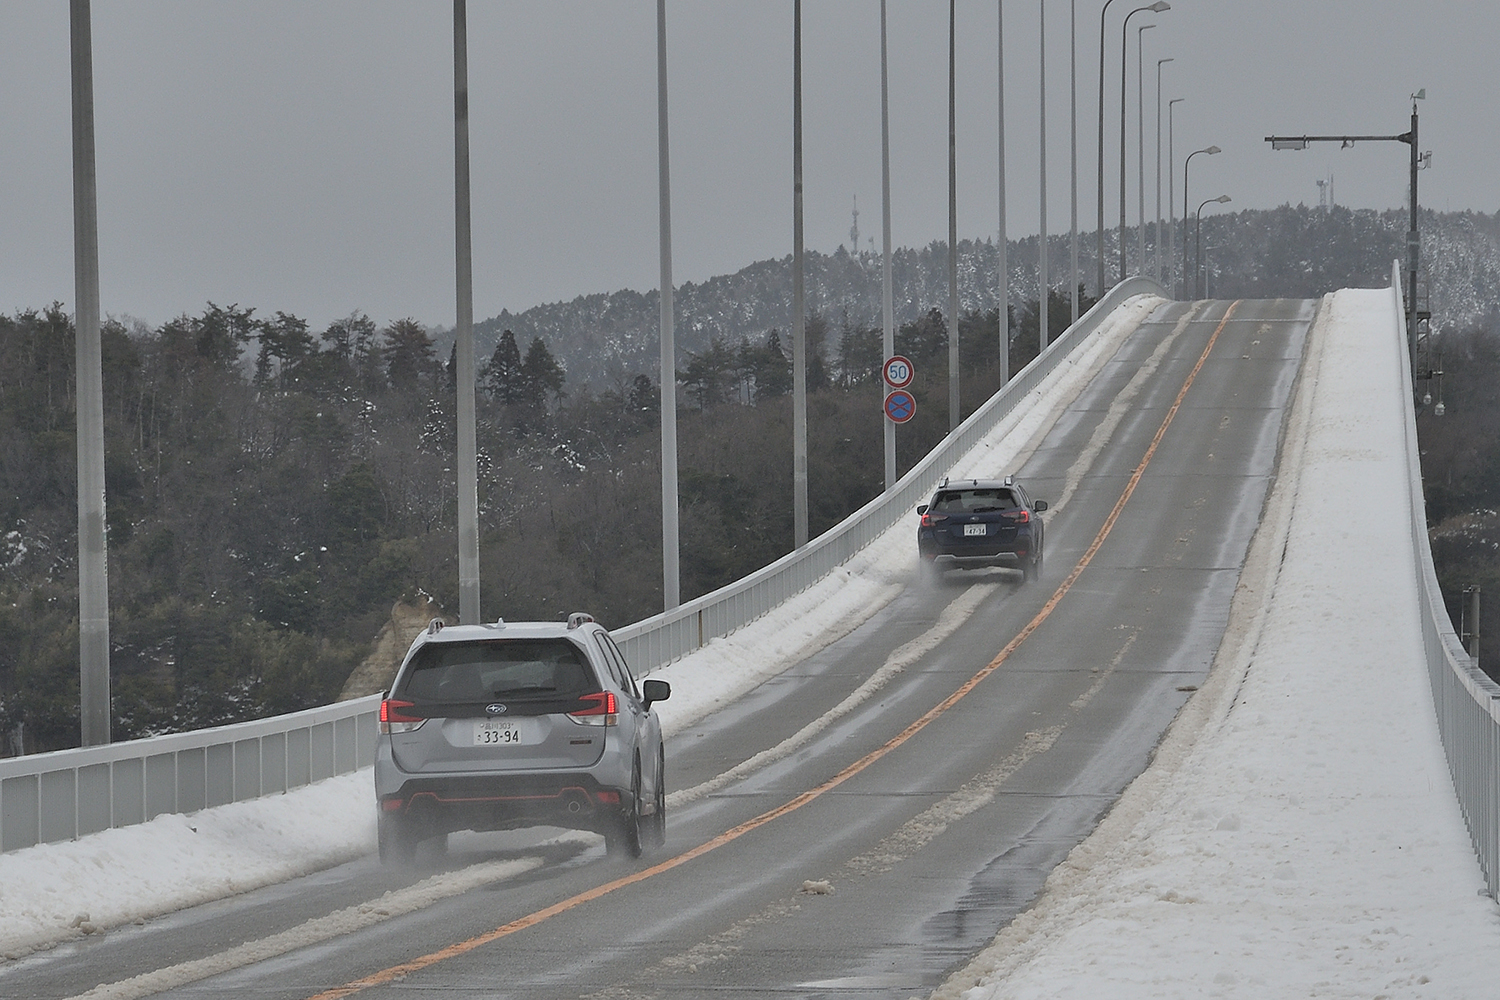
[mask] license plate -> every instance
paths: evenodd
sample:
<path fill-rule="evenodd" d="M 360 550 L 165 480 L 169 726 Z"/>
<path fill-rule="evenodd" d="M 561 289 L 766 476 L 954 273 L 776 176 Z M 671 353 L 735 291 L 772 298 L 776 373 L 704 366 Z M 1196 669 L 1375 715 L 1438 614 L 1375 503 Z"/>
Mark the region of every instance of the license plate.
<path fill-rule="evenodd" d="M 490 746 L 525 745 L 535 742 L 532 729 L 521 720 L 485 720 L 474 723 L 473 729 L 473 746 Z"/>
<path fill-rule="evenodd" d="M 977 524 L 968 524 L 964 526 L 964 536 L 985 536 L 987 533 L 987 525 L 981 523 Z"/>

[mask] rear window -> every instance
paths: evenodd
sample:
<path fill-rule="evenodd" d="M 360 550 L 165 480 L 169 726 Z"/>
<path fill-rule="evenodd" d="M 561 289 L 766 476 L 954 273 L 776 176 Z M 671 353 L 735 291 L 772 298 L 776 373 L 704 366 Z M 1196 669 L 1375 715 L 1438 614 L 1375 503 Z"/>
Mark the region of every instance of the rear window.
<path fill-rule="evenodd" d="M 972 513 L 1011 509 L 1021 506 L 1010 488 L 970 488 L 943 490 L 938 492 L 931 506 L 932 512 L 945 514 Z"/>
<path fill-rule="evenodd" d="M 504 698 L 565 698 L 598 689 L 584 655 L 575 645 L 564 639 L 513 640 L 455 643 L 430 643 L 417 650 L 398 694 L 415 702 L 468 702 Z"/>

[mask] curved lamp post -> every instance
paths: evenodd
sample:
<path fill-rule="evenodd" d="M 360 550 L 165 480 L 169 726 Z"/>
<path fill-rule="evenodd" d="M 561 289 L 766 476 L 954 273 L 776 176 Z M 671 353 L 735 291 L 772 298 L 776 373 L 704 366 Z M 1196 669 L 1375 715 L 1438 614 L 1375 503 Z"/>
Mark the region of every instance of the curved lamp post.
<path fill-rule="evenodd" d="M 1185 158 L 1184 171 L 1183 263 L 1182 270 L 1185 291 L 1189 279 L 1187 226 L 1189 215 L 1188 209 L 1189 201 L 1189 168 L 1191 160 L 1194 156 L 1201 154 L 1213 155 L 1222 151 L 1219 147 L 1213 145 L 1194 151 Z"/>
<path fill-rule="evenodd" d="M 1156 27 L 1155 23 L 1137 26 L 1137 56 L 1138 140 L 1137 144 L 1138 154 L 1138 213 L 1137 258 L 1138 274 L 1144 274 L 1146 269 L 1145 263 L 1144 164 L 1144 76 L 1143 39 L 1144 31 Z"/>
<path fill-rule="evenodd" d="M 1100 24 L 1097 123 L 1097 220 L 1096 233 L 1098 244 L 1096 256 L 1097 274 L 1096 296 L 1102 297 L 1105 289 L 1104 184 L 1105 51 L 1106 38 L 1105 25 L 1107 11 L 1114 0 L 1106 0 L 1101 9 Z"/>
<path fill-rule="evenodd" d="M 1155 186 L 1155 208 L 1153 228 L 1153 238 L 1155 253 L 1154 277 L 1159 284 L 1162 280 L 1162 246 L 1163 242 L 1161 206 L 1161 169 L 1162 161 L 1161 150 L 1162 94 L 1161 89 L 1162 65 L 1175 60 L 1171 57 L 1157 59 L 1156 91 Z"/>
<path fill-rule="evenodd" d="M 1155 3 L 1132 10 L 1125 18 L 1122 24 L 1121 45 L 1121 66 L 1120 157 L 1120 246 L 1119 250 L 1120 266 L 1119 279 L 1124 282 L 1126 276 L 1126 231 L 1127 227 L 1126 210 L 1126 75 L 1128 28 L 1130 19 L 1136 14 L 1144 12 L 1163 12 L 1172 8 L 1165 0 L 1159 0 Z"/>
<path fill-rule="evenodd" d="M 1200 300 L 1205 295 L 1202 270 L 1201 219 L 1201 212 L 1203 207 L 1211 203 L 1229 203 L 1232 199 L 1226 194 L 1215 198 L 1207 199 L 1200 204 L 1195 214 L 1195 265 L 1195 276 L 1197 296 Z"/>
<path fill-rule="evenodd" d="M 1177 286 L 1176 282 L 1175 225 L 1175 159 L 1173 117 L 1176 103 L 1183 102 L 1185 98 L 1175 98 L 1168 101 L 1168 193 L 1167 197 L 1168 209 L 1168 223 L 1166 231 L 1167 250 L 1166 255 L 1167 280 L 1166 284 L 1175 298 Z"/>

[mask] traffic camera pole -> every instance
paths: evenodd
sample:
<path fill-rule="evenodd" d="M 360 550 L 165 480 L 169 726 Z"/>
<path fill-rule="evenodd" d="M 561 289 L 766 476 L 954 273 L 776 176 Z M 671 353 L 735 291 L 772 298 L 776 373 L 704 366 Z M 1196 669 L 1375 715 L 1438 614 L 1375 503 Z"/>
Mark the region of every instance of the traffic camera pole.
<path fill-rule="evenodd" d="M 1312 142 L 1337 142 L 1346 148 L 1363 141 L 1390 141 L 1406 143 L 1410 148 L 1410 190 L 1409 197 L 1410 219 L 1407 241 L 1406 269 L 1407 283 L 1405 303 L 1406 309 L 1408 351 L 1413 373 L 1416 366 L 1416 340 L 1419 315 L 1417 296 L 1417 278 L 1420 256 L 1418 173 L 1424 158 L 1419 152 L 1417 100 L 1425 99 L 1425 87 L 1412 96 L 1412 108 L 1409 132 L 1398 135 L 1327 135 L 1267 136 L 1264 141 L 1271 143 L 1273 150 L 1304 150 Z"/>

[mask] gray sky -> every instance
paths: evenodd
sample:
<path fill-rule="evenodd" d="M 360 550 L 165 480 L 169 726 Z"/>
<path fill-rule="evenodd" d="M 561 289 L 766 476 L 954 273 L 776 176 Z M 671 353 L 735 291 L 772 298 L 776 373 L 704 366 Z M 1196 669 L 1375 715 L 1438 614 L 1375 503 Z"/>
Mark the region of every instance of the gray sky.
<path fill-rule="evenodd" d="M 157 323 L 215 301 L 297 313 L 319 326 L 359 308 L 381 323 L 409 315 L 431 324 L 454 322 L 451 5 L 447 0 L 93 0 L 103 309 Z M 1409 127 L 1409 94 L 1423 86 L 1421 148 L 1434 151 L 1434 168 L 1421 175 L 1424 206 L 1496 212 L 1498 7 L 1454 0 L 1174 0 L 1173 11 L 1135 16 L 1130 29 L 1129 217 L 1135 220 L 1135 26 L 1146 24 L 1147 215 L 1154 214 L 1155 62 L 1163 57 L 1163 101 L 1176 96 L 1176 161 L 1190 150 L 1217 143 L 1225 154 L 1193 160 L 1193 202 L 1228 192 L 1236 209 L 1318 202 L 1317 180 L 1332 175 L 1339 204 L 1386 209 L 1405 204 L 1408 147 L 1392 143 L 1272 153 L 1261 138 L 1273 132 L 1398 134 Z M 655 0 L 469 0 L 476 318 L 597 291 L 657 286 Z M 675 276 L 681 284 L 791 252 L 791 0 L 668 0 Z M 0 24 L 0 312 L 73 300 L 67 4 L 59 0 L 3 0 Z M 804 73 L 807 245 L 828 252 L 849 240 L 852 200 L 859 196 L 861 245 L 880 236 L 878 3 L 874 0 L 805 0 Z M 946 2 L 889 0 L 894 242 L 900 247 L 946 238 Z M 959 235 L 991 238 L 997 231 L 996 0 L 959 0 Z M 1012 239 L 1038 230 L 1038 0 L 1004 0 L 1009 229 Z M 1069 226 L 1069 1 L 1047 0 L 1049 233 Z M 1099 2 L 1078 0 L 1080 227 L 1093 230 Z M 1106 219 L 1117 220 L 1120 17 L 1139 3 L 1115 3 L 1109 19 Z"/>

